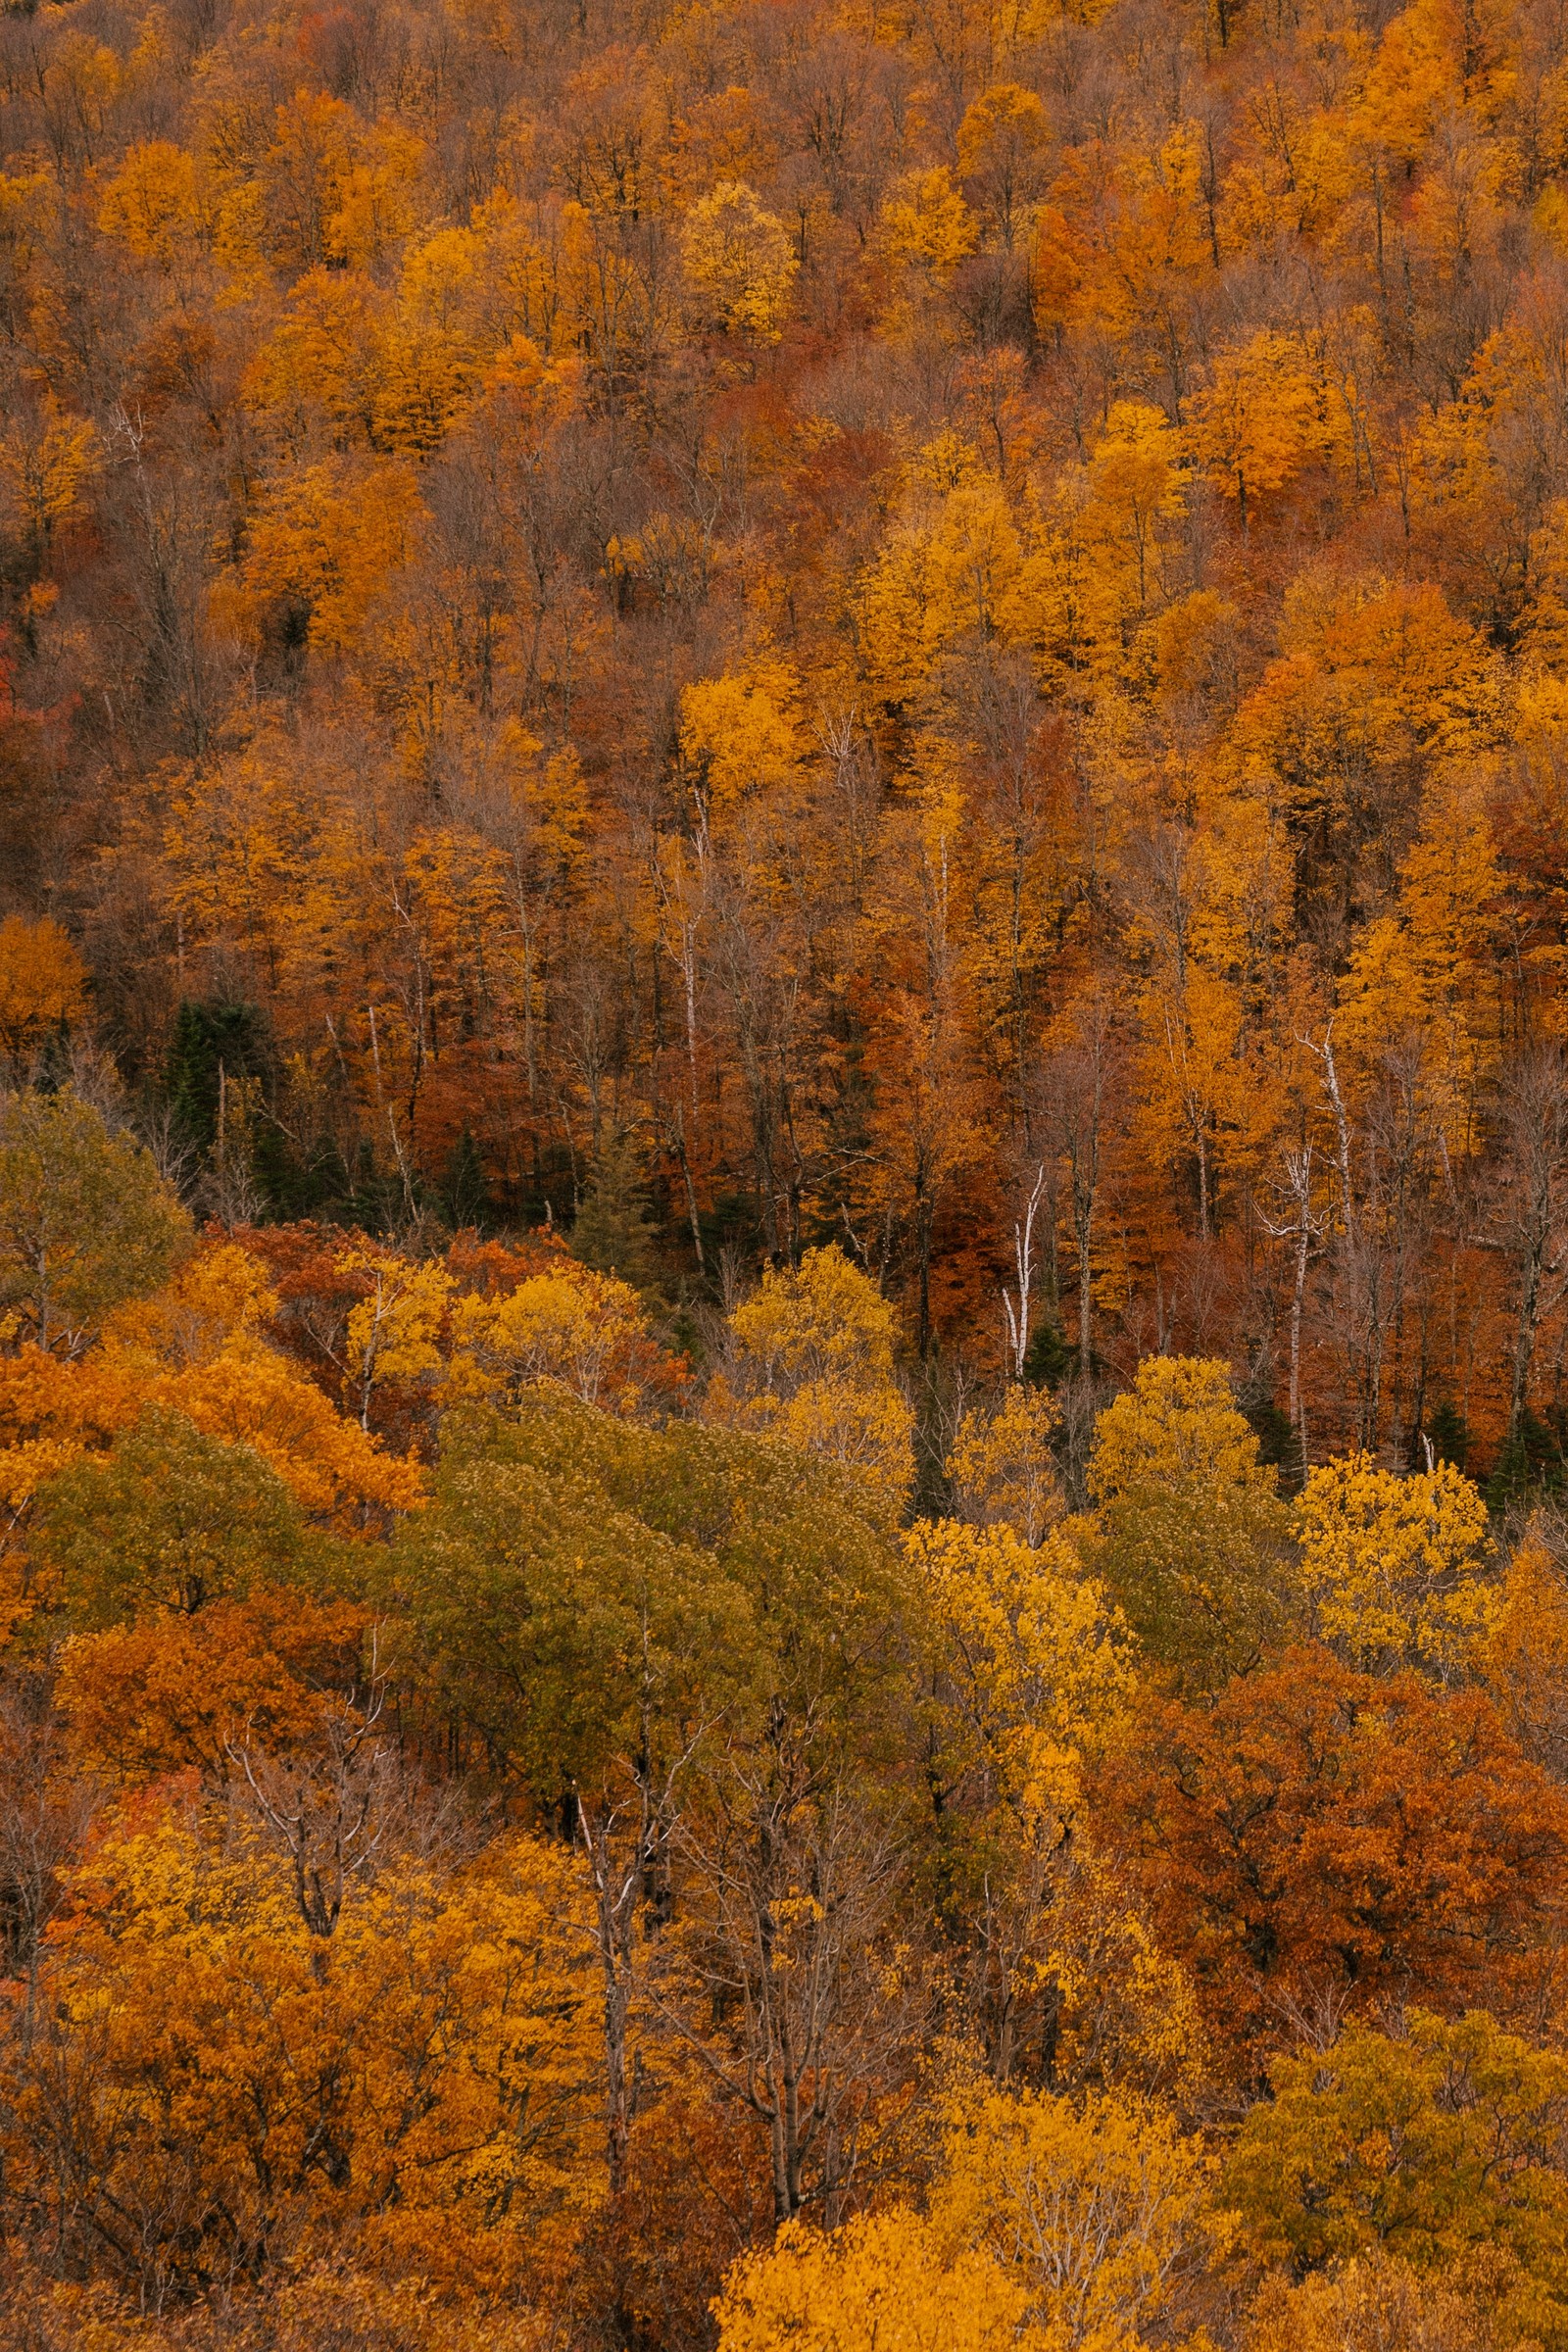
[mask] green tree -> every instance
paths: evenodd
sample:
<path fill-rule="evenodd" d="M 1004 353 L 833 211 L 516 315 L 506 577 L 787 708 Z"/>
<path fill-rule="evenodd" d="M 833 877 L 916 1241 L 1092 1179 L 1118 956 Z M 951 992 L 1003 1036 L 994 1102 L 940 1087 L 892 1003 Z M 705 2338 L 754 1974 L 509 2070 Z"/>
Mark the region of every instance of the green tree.
<path fill-rule="evenodd" d="M 910 1576 L 880 1526 L 877 1496 L 860 1509 L 854 1481 L 834 1466 L 751 1435 L 686 1423 L 650 1430 L 549 1390 L 528 1393 L 515 1419 L 470 1406 L 448 1414 L 431 1506 L 407 1520 L 387 1562 L 387 1594 L 411 1625 L 426 1691 L 515 1768 L 547 1805 L 648 1744 L 683 1743 L 692 1725 L 723 1715 L 730 1731 L 776 1709 L 809 1722 L 822 1740 L 875 1737 L 873 1693 L 896 1683 L 896 1628 Z"/>
<path fill-rule="evenodd" d="M 620 1757 L 681 1744 L 704 1715 L 710 1674 L 741 1671 L 744 1601 L 710 1557 L 673 1532 L 650 1525 L 597 1474 L 595 1412 L 551 1399 L 514 1427 L 484 1411 L 449 1415 L 431 1507 L 408 1521 L 388 1562 L 389 1593 L 411 1627 L 418 1675 L 428 1698 L 526 1781 L 541 1805 L 551 1809 L 600 1783 Z"/>
<path fill-rule="evenodd" d="M 193 1613 L 209 1601 L 294 1580 L 306 1570 L 318 1542 L 285 1484 L 258 1452 L 204 1434 L 178 1412 L 151 1405 L 107 1455 L 74 1462 L 40 1490 L 31 1543 L 40 1557 L 61 1578 L 61 1598 L 75 1623 L 99 1628 L 165 1609 Z"/>
<path fill-rule="evenodd" d="M 1186 1685 L 1211 1687 L 1250 1665 L 1290 1625 L 1297 1599 L 1287 1552 L 1288 1516 L 1273 1470 L 1261 1462 L 1259 1442 L 1237 1405 L 1226 1365 L 1203 1359 L 1159 1357 L 1142 1363 L 1133 1390 L 1119 1397 L 1100 1416 L 1087 1483 L 1099 1510 L 1082 1529 L 1087 1563 L 1101 1576 L 1150 1655 Z"/>
<path fill-rule="evenodd" d="M 1568 2120 L 1568 2057 L 1536 2049 L 1478 2011 L 1449 2023 L 1417 2009 L 1397 2037 L 1361 2028 L 1347 2030 L 1329 2053 L 1306 2052 L 1275 2063 L 1274 2097 L 1250 2110 L 1227 2169 L 1224 2192 L 1254 2254 L 1301 2274 L 1379 2249 L 1426 2275 L 1485 2276 L 1502 2311 L 1501 2341 L 1527 2337 L 1552 2347 L 1568 2343 L 1568 2180 L 1561 2164 Z"/>
<path fill-rule="evenodd" d="M 609 1138 L 596 1155 L 587 1192 L 578 1208 L 571 1234 L 571 1251 L 585 1265 L 629 1284 L 652 1306 L 663 1305 L 657 1232 L 636 1149 L 628 1137 Z"/>
<path fill-rule="evenodd" d="M 192 1239 L 190 1219 L 146 1152 L 124 1136 L 111 1135 L 98 1113 L 68 1089 L 53 1097 L 27 1091 L 0 1102 L 0 1318 L 13 1309 L 18 1329 L 45 1348 L 75 1355 L 86 1346 L 107 1310 L 159 1288 Z"/>
<path fill-rule="evenodd" d="M 261 1076 L 266 1067 L 266 1053 L 260 1017 L 254 1005 L 230 1003 L 202 1003 L 185 1000 L 178 1008 L 164 1081 L 170 1107 L 180 1128 L 198 1150 L 210 1152 L 219 1139 L 225 1090 L 237 1081 Z"/>
<path fill-rule="evenodd" d="M 414 1681 L 445 1722 L 450 1743 L 518 1776 L 540 1814 L 575 1831 L 588 1857 L 604 1984 L 609 2171 L 619 2181 L 626 2157 L 644 1914 L 655 1917 L 678 1850 L 684 1919 L 695 1919 L 702 1956 L 660 1994 L 725 2097 L 767 2125 L 774 2146 L 775 2197 L 794 2210 L 809 2161 L 836 2162 L 844 2100 L 859 2098 L 870 2076 L 865 2049 L 900 2035 L 901 1998 L 863 2000 L 891 1873 L 861 1826 L 900 1692 L 900 1561 L 844 1472 L 773 1443 L 684 1423 L 654 1430 L 541 1388 L 523 1394 L 514 1419 L 469 1407 L 448 1415 L 433 1504 L 407 1522 L 391 1560 L 390 1597 L 412 1631 Z M 712 2047 L 713 2019 L 745 1984 L 726 2057 Z M 778 1929 L 799 1968 L 790 1974 L 772 1943 L 760 1959 L 755 1934 Z M 812 1908 L 803 1887 L 825 1889 Z"/>

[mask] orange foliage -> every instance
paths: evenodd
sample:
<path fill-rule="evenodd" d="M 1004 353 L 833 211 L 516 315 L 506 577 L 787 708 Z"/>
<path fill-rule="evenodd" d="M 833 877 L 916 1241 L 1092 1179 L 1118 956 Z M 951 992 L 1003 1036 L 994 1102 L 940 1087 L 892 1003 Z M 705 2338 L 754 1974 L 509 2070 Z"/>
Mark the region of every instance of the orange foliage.
<path fill-rule="evenodd" d="M 270 1749 L 306 1740 L 335 1692 L 349 1690 L 358 1678 L 365 1612 L 350 1602 L 318 1602 L 297 1592 L 274 1592 L 216 1602 L 194 1615 L 161 1615 L 70 1641 L 62 1657 L 58 1692 L 77 1760 L 133 1781 L 196 1768 L 220 1780 L 227 1776 L 234 1751 L 252 1741 Z"/>
<path fill-rule="evenodd" d="M 1521 1754 L 1487 1698 L 1472 1691 L 1437 1692 L 1411 1676 L 1382 1683 L 1343 1667 L 1323 1650 L 1295 1649 L 1275 1669 L 1237 1681 L 1208 1711 L 1168 1704 L 1148 1711 L 1133 1746 L 1107 1777 L 1099 1799 L 1104 1834 L 1121 1844 L 1150 1898 L 1160 1936 L 1196 1975 L 1210 2036 L 1246 2081 L 1268 2052 L 1349 2012 L 1378 2015 L 1380 2003 L 1407 1997 L 1454 2013 L 1470 2004 L 1525 2014 L 1559 1946 L 1568 1883 L 1568 1801 L 1560 1786 Z"/>

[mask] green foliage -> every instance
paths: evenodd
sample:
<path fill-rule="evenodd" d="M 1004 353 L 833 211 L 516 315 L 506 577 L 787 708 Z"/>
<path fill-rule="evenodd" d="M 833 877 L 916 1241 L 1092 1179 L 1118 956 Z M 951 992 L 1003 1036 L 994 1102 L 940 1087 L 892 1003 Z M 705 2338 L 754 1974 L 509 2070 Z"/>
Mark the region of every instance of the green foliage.
<path fill-rule="evenodd" d="M 895 1661 L 891 1631 L 905 1581 L 897 1553 L 850 1501 L 849 1483 L 830 1467 L 760 1441 L 683 1423 L 653 1431 L 541 1390 L 514 1420 L 470 1409 L 449 1415 L 432 1507 L 407 1522 L 389 1562 L 386 1592 L 410 1623 L 428 1690 L 547 1799 L 603 1773 L 614 1757 L 683 1747 L 702 1725 L 740 1730 L 772 1700 L 784 1699 L 824 1737 L 864 1734 L 877 1719 L 875 1692 L 891 1690 Z"/>
<path fill-rule="evenodd" d="M 1429 2276 L 1448 2271 L 1488 2279 L 1503 2313 L 1505 2341 L 1527 2335 L 1549 2347 L 1568 2343 L 1568 2184 L 1559 2166 L 1568 2117 L 1568 2057 L 1533 2048 L 1481 2012 L 1450 2023 L 1414 2010 L 1399 2039 L 1360 2028 L 1346 2031 L 1327 2054 L 1304 2053 L 1275 2064 L 1273 2097 L 1250 2110 L 1228 2167 L 1224 2190 L 1255 2254 L 1300 2273 L 1383 2247 Z"/>
<path fill-rule="evenodd" d="M 488 1210 L 488 1191 L 483 1163 L 470 1128 L 465 1125 L 454 1147 L 447 1165 L 443 1188 L 443 1198 L 454 1226 L 459 1230 L 483 1226 Z"/>
<path fill-rule="evenodd" d="M 1529 1498 L 1561 1494 L 1564 1481 L 1565 1454 L 1560 1417 L 1554 1415 L 1551 1423 L 1527 1407 L 1501 1447 L 1486 1492 L 1487 1506 L 1497 1515 Z"/>
<path fill-rule="evenodd" d="M 293 1581 L 305 1573 L 318 1544 L 287 1487 L 258 1452 L 203 1434 L 180 1413 L 151 1405 L 106 1456 L 81 1459 L 62 1471 L 40 1491 L 32 1544 L 40 1558 L 61 1577 L 61 1599 L 74 1622 L 99 1628 L 165 1608 L 190 1613 L 216 1599 L 246 1594 L 258 1587 Z"/>
<path fill-rule="evenodd" d="M 77 1353 L 110 1308 L 157 1289 L 191 1241 L 191 1222 L 146 1152 L 127 1138 L 110 1134 L 99 1114 L 69 1090 L 50 1097 L 28 1091 L 0 1102 L 0 1311 L 19 1309 L 20 1326 L 47 1349 Z"/>
<path fill-rule="evenodd" d="M 589 1267 L 626 1282 L 652 1304 L 662 1303 L 661 1269 L 657 1233 L 635 1147 L 627 1137 L 608 1139 L 596 1157 L 588 1190 L 577 1212 L 570 1235 L 573 1254 Z"/>
<path fill-rule="evenodd" d="M 1076 1352 L 1067 1343 L 1058 1324 L 1048 1315 L 1038 1323 L 1031 1338 L 1024 1362 L 1023 1377 L 1030 1386 L 1056 1388 L 1072 1369 Z"/>
<path fill-rule="evenodd" d="M 1084 1536 L 1086 1557 L 1119 1605 L 1150 1656 L 1193 1688 L 1213 1688 L 1252 1663 L 1289 1629 L 1298 1602 L 1287 1553 L 1288 1515 L 1257 1439 L 1237 1405 L 1225 1365 L 1200 1359 L 1153 1357 L 1141 1365 L 1135 1385 L 1101 1415 L 1087 1483 L 1100 1508 Z"/>
<path fill-rule="evenodd" d="M 1462 1411 L 1450 1399 L 1442 1399 L 1427 1414 L 1424 1433 L 1430 1440 L 1436 1460 L 1451 1463 L 1462 1471 L 1466 1467 L 1472 1442 L 1468 1423 Z"/>
<path fill-rule="evenodd" d="M 831 1722 L 852 1729 L 875 1690 L 888 1689 L 896 1673 L 899 1627 L 915 1587 L 894 1537 L 881 1489 L 831 1460 L 745 1432 L 678 1421 L 657 1432 L 547 1397 L 527 1411 L 503 1441 L 537 1462 L 590 1469 L 614 1504 L 671 1539 L 710 1552 L 725 1579 L 744 1594 L 753 1619 L 750 1672 L 757 1690 L 789 1698 L 824 1730 Z"/>
<path fill-rule="evenodd" d="M 1249 1424 L 1258 1439 L 1260 1463 L 1278 1471 L 1286 1485 L 1299 1483 L 1302 1471 L 1298 1434 L 1286 1412 L 1270 1395 L 1261 1393 L 1240 1396 Z"/>
<path fill-rule="evenodd" d="M 260 1015 L 254 1005 L 234 1003 L 201 1003 L 185 1000 L 179 1006 L 168 1058 L 165 1085 L 170 1107 L 183 1134 L 203 1153 L 212 1150 L 218 1138 L 222 1100 L 227 1085 L 262 1074 L 267 1061 Z"/>
<path fill-rule="evenodd" d="M 496 1764 L 520 1772 L 544 1803 L 602 1777 L 617 1754 L 682 1746 L 744 1671 L 745 1603 L 703 1554 L 619 1510 L 588 1468 L 542 1470 L 497 1441 L 490 1449 L 470 1442 L 449 1449 L 430 1508 L 409 1524 L 389 1565 L 390 1590 L 413 1629 L 419 1666 L 438 1704 L 479 1735 Z"/>

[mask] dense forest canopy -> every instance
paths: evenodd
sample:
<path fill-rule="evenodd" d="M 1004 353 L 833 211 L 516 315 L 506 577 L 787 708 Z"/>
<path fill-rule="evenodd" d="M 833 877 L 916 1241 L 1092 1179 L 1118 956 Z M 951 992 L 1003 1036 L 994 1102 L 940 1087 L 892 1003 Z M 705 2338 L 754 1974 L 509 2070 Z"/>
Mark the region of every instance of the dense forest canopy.
<path fill-rule="evenodd" d="M 794 0 L 15 1 L 0 14 L 0 2336 L 48 2352 L 1568 2352 L 1568 12 L 1551 0 L 912 0 L 885 8 Z"/>
<path fill-rule="evenodd" d="M 1177 1347 L 1223 1355 L 1310 1453 L 1362 1444 L 1422 1464 L 1420 1439 L 1516 1484 L 1561 1456 L 1563 1315 L 1557 1272 L 1568 571 L 1562 526 L 1568 295 L 1568 34 L 1551 5 L 977 7 L 604 9 L 516 0 L 302 8 L 79 3 L 0 19 L 0 515 L 5 625 L 0 768 L 10 1047 L 80 1000 L 107 1071 L 220 1215 L 566 1223 L 609 1167 L 647 1201 L 673 1275 L 717 1296 L 724 1272 L 833 1238 L 897 1299 L 912 1348 L 998 1365 L 1045 1317 L 1089 1374 Z M 47 915 L 86 965 L 76 1000 Z"/>

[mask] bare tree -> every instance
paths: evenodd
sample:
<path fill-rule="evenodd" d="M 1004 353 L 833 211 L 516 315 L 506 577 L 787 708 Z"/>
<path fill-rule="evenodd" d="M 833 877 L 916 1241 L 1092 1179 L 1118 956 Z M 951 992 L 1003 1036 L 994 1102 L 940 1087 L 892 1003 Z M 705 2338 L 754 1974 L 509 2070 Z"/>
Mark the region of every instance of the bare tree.
<path fill-rule="evenodd" d="M 353 1885 L 372 1877 L 384 1857 L 439 1853 L 448 1863 L 473 1834 L 455 1791 L 426 1789 L 410 1778 L 383 1721 L 388 1683 L 373 1636 L 365 1686 L 323 1698 L 315 1735 L 283 1755 L 270 1754 L 244 1740 L 226 1750 L 241 1777 L 230 1792 L 284 1857 L 301 1918 L 311 1936 L 324 1940 L 333 1935 Z"/>
<path fill-rule="evenodd" d="M 1057 1026 L 1057 1043 L 1045 1063 L 1045 1091 L 1050 1134 L 1066 1165 L 1077 1269 L 1079 1369 L 1086 1379 L 1092 1370 L 1093 1251 L 1102 1182 L 1105 1120 L 1114 1074 L 1115 1042 L 1112 1015 L 1107 997 L 1098 988 L 1077 1003 Z"/>
<path fill-rule="evenodd" d="M 1047 1192 L 1048 1169 L 1043 1162 L 1037 1168 L 1030 1194 L 1013 1225 L 1015 1287 L 1010 1293 L 1004 1284 L 1001 1293 L 1007 1335 L 1008 1357 L 1014 1377 L 1020 1381 L 1024 1378 L 1031 1337 L 1031 1304 L 1036 1273 L 1036 1227 Z"/>
<path fill-rule="evenodd" d="M 666 1981 L 660 1993 L 662 2011 L 724 2096 L 757 2119 L 767 2133 L 775 2218 L 782 2223 L 814 2200 L 832 2222 L 852 2180 L 880 2156 L 888 2130 L 881 2110 L 911 2063 L 927 2001 L 923 1973 L 895 1947 L 893 1925 L 904 1877 L 900 1844 L 846 1776 L 817 1782 L 800 1746 L 790 1742 L 751 1756 L 730 1752 L 699 1820 L 684 1823 L 678 1838 L 696 1915 L 686 1944 L 695 1965 L 695 1984 Z"/>
<path fill-rule="evenodd" d="M 1307 1271 L 1312 1250 L 1321 1238 L 1327 1222 L 1327 1211 L 1314 1209 L 1312 1199 L 1313 1145 L 1306 1140 L 1299 1148 L 1283 1152 L 1284 1183 L 1279 1189 L 1284 1197 L 1280 1214 L 1272 1217 L 1259 1209 L 1260 1220 L 1271 1237 L 1294 1244 L 1294 1274 L 1290 1329 L 1290 1373 L 1289 1417 L 1297 1438 L 1299 1461 L 1303 1477 L 1308 1459 L 1308 1440 L 1301 1373 L 1302 1332 Z"/>
<path fill-rule="evenodd" d="M 665 1925 L 670 1907 L 669 1848 L 677 1826 L 677 1788 L 695 1751 L 700 1733 L 656 1775 L 646 1738 L 637 1760 L 623 1762 L 620 1788 L 605 1788 L 594 1800 L 576 1796 L 577 1832 L 585 1855 L 593 1897 L 593 1933 L 604 1983 L 607 2157 L 612 2195 L 618 2195 L 625 2183 L 627 2151 L 635 2104 L 635 2067 L 630 2050 L 630 2027 L 639 1987 L 639 1924 Z"/>
<path fill-rule="evenodd" d="M 0 1976 L 24 1985 L 24 1999 L 12 2016 L 24 2043 L 30 2034 L 38 1967 L 44 1935 L 62 1900 L 64 1873 L 77 1853 L 102 1794 L 93 1779 L 69 1762 L 41 1680 L 19 1677 L 0 1690 Z"/>
<path fill-rule="evenodd" d="M 1517 1298 L 1511 1372 L 1508 1436 L 1517 1437 L 1526 1413 L 1536 1343 L 1541 1322 L 1563 1296 L 1561 1276 L 1568 1259 L 1564 1184 L 1568 1166 L 1568 1066 L 1561 1046 L 1551 1040 L 1530 1048 L 1505 1070 L 1500 1091 L 1507 1157 L 1499 1203 L 1498 1238 L 1516 1267 Z"/>

